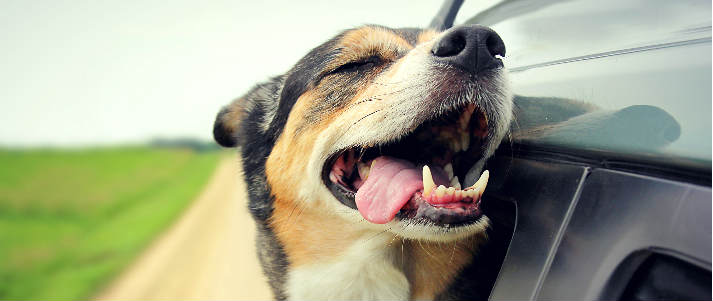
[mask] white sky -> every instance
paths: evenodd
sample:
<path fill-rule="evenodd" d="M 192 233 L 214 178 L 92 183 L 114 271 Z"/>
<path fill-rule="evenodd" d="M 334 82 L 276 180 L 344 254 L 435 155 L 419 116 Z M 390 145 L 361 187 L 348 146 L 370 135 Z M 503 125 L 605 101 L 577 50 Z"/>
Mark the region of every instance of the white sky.
<path fill-rule="evenodd" d="M 80 1 L 14 1 L 2 0 L 0 4 L 0 119 L 0 146 L 66 146 L 140 142 L 155 137 L 193 137 L 207 140 L 211 138 L 213 119 L 219 108 L 246 91 L 257 82 L 286 71 L 309 50 L 346 28 L 371 23 L 395 27 L 425 27 L 440 7 L 441 1 L 273 1 Z M 484 0 L 465 4 L 471 7 L 486 6 L 498 1 Z"/>

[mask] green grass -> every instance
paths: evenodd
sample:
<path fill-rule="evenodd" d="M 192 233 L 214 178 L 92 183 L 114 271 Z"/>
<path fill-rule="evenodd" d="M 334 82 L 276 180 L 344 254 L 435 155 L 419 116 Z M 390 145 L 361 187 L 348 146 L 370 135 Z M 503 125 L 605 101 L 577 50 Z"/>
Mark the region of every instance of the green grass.
<path fill-rule="evenodd" d="M 121 270 L 163 229 L 173 220 L 200 191 L 213 171 L 220 156 L 220 152 L 195 152 L 190 150 L 125 147 L 119 148 L 76 150 L 58 150 L 0 151 L 0 299 L 86 299 Z"/>

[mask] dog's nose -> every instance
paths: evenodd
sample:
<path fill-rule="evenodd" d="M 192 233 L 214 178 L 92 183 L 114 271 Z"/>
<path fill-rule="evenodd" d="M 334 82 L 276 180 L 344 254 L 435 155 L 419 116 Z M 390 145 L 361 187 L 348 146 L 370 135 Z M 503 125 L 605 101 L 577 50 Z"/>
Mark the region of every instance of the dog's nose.
<path fill-rule="evenodd" d="M 436 60 L 443 62 L 452 64 L 462 69 L 475 75 L 483 71 L 494 69 L 503 66 L 502 62 L 496 55 L 505 56 L 505 47 L 504 43 L 498 34 L 490 28 L 476 25 L 454 27 L 436 42 L 431 51 Z"/>

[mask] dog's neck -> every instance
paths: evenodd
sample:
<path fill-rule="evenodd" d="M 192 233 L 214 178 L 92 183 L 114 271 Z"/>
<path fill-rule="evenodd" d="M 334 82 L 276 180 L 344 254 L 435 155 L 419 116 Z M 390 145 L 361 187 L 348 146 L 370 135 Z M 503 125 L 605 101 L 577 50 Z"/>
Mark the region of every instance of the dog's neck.
<path fill-rule="evenodd" d="M 273 215 L 270 224 L 285 250 L 290 266 L 286 289 L 289 299 L 432 299 L 447 289 L 464 266 L 471 262 L 473 251 L 485 239 L 483 234 L 452 242 L 434 242 L 403 239 L 387 231 L 379 231 L 364 229 L 357 229 L 346 220 L 336 216 L 329 216 L 296 206 L 291 202 L 275 200 Z"/>

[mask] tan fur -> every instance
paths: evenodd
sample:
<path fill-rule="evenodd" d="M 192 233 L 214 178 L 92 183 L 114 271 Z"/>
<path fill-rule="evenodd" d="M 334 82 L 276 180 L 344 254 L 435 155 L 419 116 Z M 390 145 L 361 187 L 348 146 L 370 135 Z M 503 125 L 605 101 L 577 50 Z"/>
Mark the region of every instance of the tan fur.
<path fill-rule="evenodd" d="M 355 238 L 342 230 L 349 227 L 345 220 L 330 215 L 316 206 L 306 206 L 304 201 L 300 201 L 299 190 L 300 179 L 304 178 L 302 173 L 306 169 L 307 157 L 312 151 L 313 143 L 324 127 L 329 124 L 329 120 L 325 120 L 311 128 L 303 129 L 298 135 L 296 132 L 301 120 L 300 118 L 315 98 L 311 90 L 300 97 L 293 108 L 283 132 L 272 151 L 266 163 L 266 174 L 275 198 L 273 214 L 270 221 L 271 225 L 279 239 L 283 244 L 291 265 L 298 266 L 338 255 L 345 249 L 349 247 L 349 242 Z"/>
<path fill-rule="evenodd" d="M 296 132 L 301 120 L 300 116 L 302 116 L 314 98 L 310 90 L 300 97 L 293 107 L 292 112 L 289 116 L 285 127 L 282 133 L 278 139 L 266 163 L 266 174 L 272 190 L 273 195 L 280 199 L 291 200 L 295 200 L 299 198 L 297 192 L 299 189 L 300 180 L 307 164 L 307 157 L 312 151 L 313 145 L 312 143 L 320 133 L 322 128 L 328 126 L 328 121 L 317 124 L 312 128 L 308 128 L 302 131 L 298 135 Z"/>
<path fill-rule="evenodd" d="M 428 42 L 433 40 L 440 34 L 438 31 L 430 30 L 424 30 L 419 34 L 418 41 L 419 44 Z"/>
<path fill-rule="evenodd" d="M 417 240 L 406 240 L 404 249 L 408 250 L 406 270 L 406 275 L 412 286 L 411 299 L 433 299 L 436 294 L 445 290 L 462 268 L 471 262 L 473 257 L 473 253 L 479 244 L 483 241 L 484 235 L 476 235 L 463 240 L 451 242 L 429 242 Z"/>
<path fill-rule="evenodd" d="M 278 140 L 266 164 L 266 173 L 275 198 L 273 215 L 270 220 L 270 224 L 284 247 L 290 264 L 293 268 L 330 260 L 338 257 L 346 251 L 356 240 L 368 231 L 355 227 L 341 217 L 333 215 L 317 206 L 300 201 L 297 186 L 305 168 L 307 154 L 312 153 L 312 143 L 323 129 L 322 125 L 330 123 L 323 123 L 313 128 L 306 129 L 296 135 L 295 130 L 299 121 L 300 112 L 305 112 L 314 96 L 308 91 L 298 101 L 295 105 L 283 133 Z M 433 298 L 437 292 L 444 290 L 454 277 L 472 258 L 472 253 L 481 237 L 448 243 L 426 242 L 411 240 L 402 240 L 394 236 L 391 247 L 406 250 L 398 261 L 406 262 L 404 272 L 413 289 L 411 293 L 413 298 Z M 330 120 L 343 112 L 337 112 Z M 352 102 L 363 97 L 358 95 Z"/>
<path fill-rule="evenodd" d="M 342 54 L 333 64 L 338 65 L 342 63 L 355 60 L 373 55 L 378 55 L 387 60 L 393 60 L 400 51 L 404 51 L 412 48 L 413 46 L 400 36 L 396 35 L 389 31 L 380 28 L 370 27 L 364 27 L 347 33 L 343 36 L 339 43 L 345 50 Z"/>
<path fill-rule="evenodd" d="M 347 128 L 365 114 L 388 104 L 387 100 L 364 103 L 371 98 L 388 94 L 393 87 L 378 84 L 379 80 L 387 83 L 399 70 L 402 59 L 392 64 L 387 73 L 378 72 L 377 84 L 369 84 L 359 88 L 357 93 L 344 107 L 319 116 L 319 122 L 307 123 L 302 118 L 322 97 L 318 88 L 313 87 L 299 97 L 292 109 L 285 126 L 266 162 L 266 174 L 274 201 L 274 210 L 269 223 L 284 249 L 291 269 L 337 260 L 364 236 L 373 234 L 390 235 L 391 242 L 383 248 L 394 250 L 394 264 L 409 280 L 411 299 L 433 299 L 436 294 L 445 290 L 464 266 L 471 262 L 473 253 L 484 234 L 452 242 L 443 243 L 403 239 L 394 235 L 355 225 L 322 204 L 327 200 L 311 199 L 305 200 L 305 195 L 300 193 L 305 185 L 310 185 L 304 175 L 308 167 L 310 157 L 315 151 L 315 141 L 325 138 L 334 139 L 334 133 L 346 132 Z M 376 55 L 388 60 L 396 60 L 398 55 L 415 48 L 404 39 L 386 30 L 370 27 L 365 27 L 345 34 L 338 45 L 345 49 L 331 68 L 335 68 L 343 63 Z M 235 102 L 224 118 L 231 124 L 239 121 L 242 110 Z M 419 35 L 419 44 L 432 42 L 438 33 L 434 31 L 426 31 Z M 431 47 L 420 47 L 417 51 L 427 51 Z"/>
<path fill-rule="evenodd" d="M 220 116 L 221 120 L 221 124 L 223 125 L 225 131 L 230 135 L 234 135 L 235 130 L 242 121 L 245 114 L 245 110 L 244 105 L 249 102 L 242 98 L 238 98 L 229 104 L 226 108 L 227 109 L 226 113 Z"/>
<path fill-rule="evenodd" d="M 348 231 L 351 226 L 339 217 L 321 214 L 294 202 L 280 199 L 275 199 L 275 212 L 270 221 L 275 233 L 283 244 L 291 266 L 296 267 L 321 261 L 328 261 L 342 254 L 362 233 L 355 231 Z"/>
<path fill-rule="evenodd" d="M 275 203 L 275 212 L 271 220 L 271 224 L 277 236 L 283 244 L 292 268 L 323 262 L 329 262 L 339 257 L 351 247 L 353 243 L 368 232 L 361 230 L 356 230 L 339 217 L 323 215 L 288 201 L 277 199 Z M 411 288 L 411 299 L 432 299 L 440 292 L 446 289 L 456 275 L 468 264 L 472 261 L 473 253 L 484 238 L 482 234 L 462 240 L 451 242 L 431 242 L 415 240 L 403 240 L 393 235 L 390 245 L 384 247 L 396 249 L 397 258 L 395 263 L 402 268 Z"/>
<path fill-rule="evenodd" d="M 296 193 L 296 179 L 302 178 L 301 172 L 305 169 L 307 156 L 312 152 L 312 144 L 320 134 L 324 128 L 330 125 L 336 116 L 345 117 L 340 115 L 345 110 L 339 110 L 328 116 L 323 116 L 319 123 L 304 129 L 301 117 L 305 114 L 314 101 L 321 99 L 320 95 L 313 89 L 300 96 L 292 109 L 285 127 L 266 163 L 266 173 L 274 195 L 283 199 L 296 200 L 300 198 Z M 398 46 L 409 50 L 412 46 L 402 38 L 388 31 L 377 28 L 367 27 L 346 33 L 339 44 L 350 51 L 345 51 L 346 56 L 336 60 L 339 64 L 352 59 L 364 57 L 366 52 L 379 51 L 380 55 L 390 55 L 387 50 Z M 377 85 L 375 89 L 362 88 L 358 94 L 350 101 L 350 105 L 380 92 L 384 88 Z M 354 114 L 364 114 L 357 110 Z M 359 111 L 369 108 L 365 107 Z M 390 56 L 394 56 L 393 52 Z"/>

